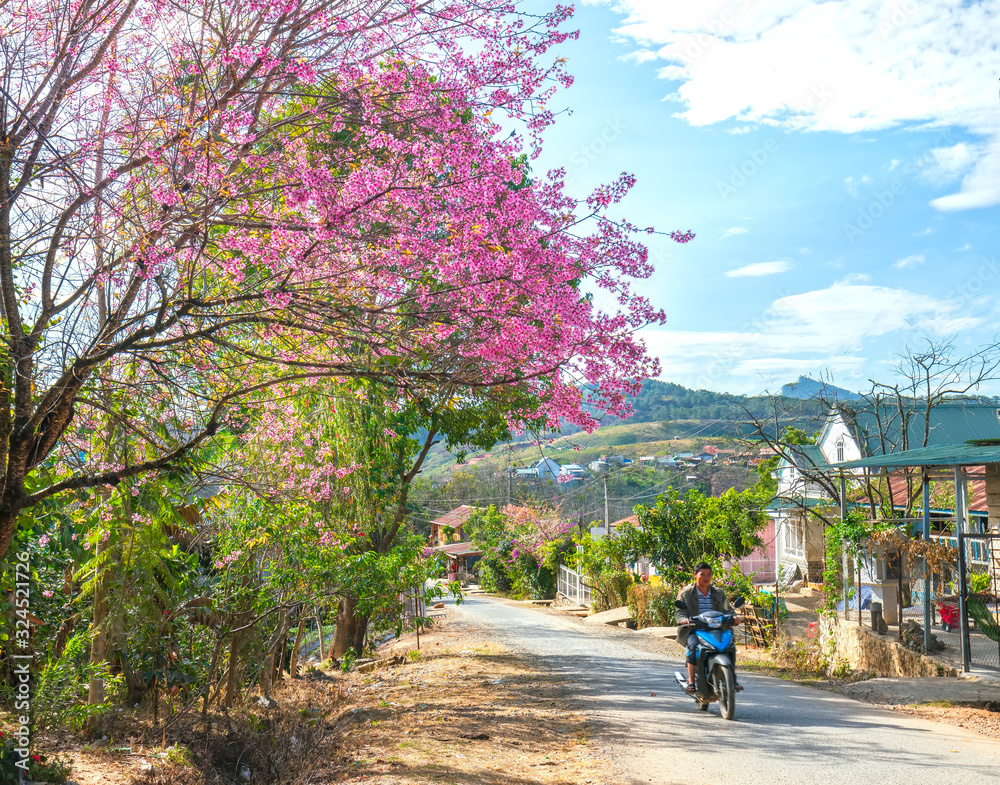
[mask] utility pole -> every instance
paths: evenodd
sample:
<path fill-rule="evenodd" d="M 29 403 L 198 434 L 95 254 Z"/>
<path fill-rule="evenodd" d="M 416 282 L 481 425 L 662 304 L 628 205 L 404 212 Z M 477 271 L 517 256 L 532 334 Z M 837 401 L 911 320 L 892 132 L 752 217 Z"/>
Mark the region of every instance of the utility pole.
<path fill-rule="evenodd" d="M 610 505 L 608 483 L 608 475 L 603 473 L 602 477 L 604 492 L 604 514 L 605 530 L 607 535 L 611 536 Z"/>

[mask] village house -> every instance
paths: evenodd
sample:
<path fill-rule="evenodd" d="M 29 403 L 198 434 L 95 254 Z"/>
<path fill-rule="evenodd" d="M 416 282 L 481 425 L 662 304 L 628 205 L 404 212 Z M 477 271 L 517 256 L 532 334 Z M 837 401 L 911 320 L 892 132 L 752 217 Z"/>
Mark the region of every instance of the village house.
<path fill-rule="evenodd" d="M 834 500 L 819 482 L 809 480 L 824 476 L 834 483 L 838 472 L 834 465 L 922 447 L 926 432 L 927 448 L 965 445 L 968 440 L 1000 438 L 1000 426 L 995 405 L 968 402 L 941 403 L 931 409 L 929 422 L 925 422 L 924 409 L 918 405 L 905 409 L 902 414 L 893 406 L 841 406 L 829 413 L 814 445 L 793 446 L 780 461 L 774 473 L 778 483 L 776 497 L 768 512 L 774 524 L 777 567 L 784 572 L 797 568 L 802 577 L 810 581 L 819 581 L 823 570 L 824 552 L 823 522 L 808 511 L 826 509 L 829 516 L 837 517 Z M 982 478 L 969 481 L 969 525 L 973 532 L 986 532 L 988 514 L 985 486 Z M 900 471 L 891 471 L 887 476 L 893 507 L 902 512 L 906 506 L 908 492 L 913 492 L 913 480 Z M 864 582 L 872 584 L 873 595 L 888 605 L 894 604 L 894 598 L 886 595 L 881 584 L 887 579 L 885 564 L 878 564 Z M 954 516 L 954 501 L 944 493 L 931 497 L 931 514 L 936 517 Z M 863 505 L 864 499 L 849 497 L 850 506 Z M 848 469 L 848 476 L 860 476 L 864 469 Z"/>
<path fill-rule="evenodd" d="M 539 479 L 543 480 L 552 479 L 556 479 L 559 475 L 562 468 L 559 463 L 550 458 L 546 457 L 537 461 L 529 467 L 519 468 L 515 470 L 515 476 L 521 479 Z"/>
<path fill-rule="evenodd" d="M 463 526 L 477 508 L 467 505 L 461 505 L 431 521 L 430 545 L 435 552 L 442 553 L 447 557 L 447 575 L 449 580 L 467 580 L 470 571 L 481 556 L 481 551 L 463 535 Z"/>
<path fill-rule="evenodd" d="M 587 477 L 587 471 L 583 466 L 576 464 L 567 464 L 561 466 L 558 477 L 563 481 L 570 481 Z"/>
<path fill-rule="evenodd" d="M 462 529 L 463 525 L 477 508 L 467 505 L 461 505 L 431 521 L 430 543 L 432 547 L 441 546 L 463 541 L 464 539 Z"/>

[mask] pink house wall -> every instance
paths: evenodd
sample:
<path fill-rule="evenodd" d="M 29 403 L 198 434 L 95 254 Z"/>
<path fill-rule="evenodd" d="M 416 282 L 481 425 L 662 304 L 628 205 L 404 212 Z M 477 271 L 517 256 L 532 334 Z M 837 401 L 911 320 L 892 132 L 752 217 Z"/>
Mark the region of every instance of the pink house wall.
<path fill-rule="evenodd" d="M 773 517 L 768 522 L 761 534 L 764 544 L 763 546 L 737 562 L 743 572 L 747 574 L 756 573 L 755 582 L 761 583 L 773 581 L 775 577 L 775 525 Z"/>

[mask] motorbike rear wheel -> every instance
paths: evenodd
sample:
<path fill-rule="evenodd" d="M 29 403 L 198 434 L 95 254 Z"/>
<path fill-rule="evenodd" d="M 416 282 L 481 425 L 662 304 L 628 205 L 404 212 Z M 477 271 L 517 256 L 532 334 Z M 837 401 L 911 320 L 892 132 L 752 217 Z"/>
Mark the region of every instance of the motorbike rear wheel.
<path fill-rule="evenodd" d="M 720 712 L 723 719 L 731 720 L 735 713 L 735 680 L 733 672 L 729 667 L 716 666 L 714 674 L 714 679 L 719 700 Z"/>

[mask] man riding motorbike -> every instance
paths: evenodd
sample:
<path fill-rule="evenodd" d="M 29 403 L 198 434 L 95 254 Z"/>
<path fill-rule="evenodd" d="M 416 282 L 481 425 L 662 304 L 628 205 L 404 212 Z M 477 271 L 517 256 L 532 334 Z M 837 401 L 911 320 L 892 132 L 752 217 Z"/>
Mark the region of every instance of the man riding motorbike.
<path fill-rule="evenodd" d="M 687 660 L 688 677 L 687 692 L 692 694 L 696 692 L 695 681 L 697 636 L 693 634 L 690 618 L 704 612 L 713 610 L 732 615 L 734 610 L 722 589 L 712 586 L 712 568 L 707 562 L 699 562 L 694 569 L 695 582 L 681 590 L 676 599 L 685 606 L 686 611 L 678 610 L 677 626 L 678 624 L 677 642 L 687 647 Z M 740 624 L 743 620 L 743 616 L 735 616 L 734 624 Z M 741 692 L 742 688 L 737 682 L 735 690 Z"/>

